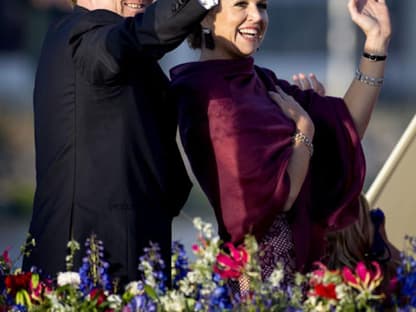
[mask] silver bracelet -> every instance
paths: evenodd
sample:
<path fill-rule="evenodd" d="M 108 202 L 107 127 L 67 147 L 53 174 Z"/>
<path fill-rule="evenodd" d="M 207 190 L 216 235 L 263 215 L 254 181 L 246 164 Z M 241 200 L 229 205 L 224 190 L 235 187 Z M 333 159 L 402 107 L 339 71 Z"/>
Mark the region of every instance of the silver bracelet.
<path fill-rule="evenodd" d="M 384 81 L 384 77 L 380 78 L 371 77 L 364 74 L 357 68 L 355 75 L 355 79 L 366 84 L 371 86 L 378 87 L 382 85 Z"/>
<path fill-rule="evenodd" d="M 298 129 L 297 129 L 293 137 L 292 136 L 292 141 L 293 143 L 300 142 L 304 144 L 308 150 L 310 154 L 311 158 L 312 157 L 314 150 L 313 144 L 311 139 L 306 135 Z"/>

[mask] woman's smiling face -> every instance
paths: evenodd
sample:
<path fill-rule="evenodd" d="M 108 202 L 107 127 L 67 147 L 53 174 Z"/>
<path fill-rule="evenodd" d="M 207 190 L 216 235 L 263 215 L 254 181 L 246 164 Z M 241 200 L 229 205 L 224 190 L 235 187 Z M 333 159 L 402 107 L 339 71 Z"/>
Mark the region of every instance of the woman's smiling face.
<path fill-rule="evenodd" d="M 267 29 L 268 23 L 267 4 L 267 0 L 220 0 L 219 6 L 213 9 L 202 23 L 203 26 L 211 29 L 215 43 L 215 50 L 212 51 L 216 58 L 227 59 L 231 59 L 251 56 L 257 51 L 261 44 Z"/>

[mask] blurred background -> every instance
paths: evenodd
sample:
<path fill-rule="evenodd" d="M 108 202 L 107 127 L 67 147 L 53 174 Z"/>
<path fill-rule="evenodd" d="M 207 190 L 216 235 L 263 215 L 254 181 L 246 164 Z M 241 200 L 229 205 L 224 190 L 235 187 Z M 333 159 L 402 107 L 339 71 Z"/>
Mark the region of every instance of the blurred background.
<path fill-rule="evenodd" d="M 32 93 L 37 61 L 48 25 L 58 19 L 70 9 L 66 0 L 0 0 L 0 252 L 9 246 L 11 255 L 16 257 L 27 234 L 35 185 Z M 328 94 L 342 97 L 352 79 L 362 51 L 364 37 L 349 19 L 346 0 L 269 0 L 270 25 L 264 44 L 256 56 L 257 64 L 273 69 L 280 78 L 291 80 L 292 75 L 300 72 L 316 74 L 326 87 Z M 380 99 L 363 142 L 367 163 L 366 191 L 371 184 L 415 113 L 416 79 L 416 21 L 413 16 L 416 9 L 416 0 L 387 1 L 392 15 L 393 31 L 384 86 Z M 192 227 L 192 217 L 199 216 L 215 225 L 212 210 L 195 181 L 194 187 L 181 215 L 174 222 L 174 238 L 183 241 L 188 248 L 195 239 Z M 197 59 L 198 55 L 184 43 L 175 51 L 165 56 L 161 62 L 166 74 L 173 65 Z"/>

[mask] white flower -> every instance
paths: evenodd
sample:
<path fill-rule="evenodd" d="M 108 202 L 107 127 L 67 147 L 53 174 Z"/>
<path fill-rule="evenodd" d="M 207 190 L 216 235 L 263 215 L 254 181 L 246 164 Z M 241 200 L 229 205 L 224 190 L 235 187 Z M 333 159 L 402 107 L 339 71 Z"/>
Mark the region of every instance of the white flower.
<path fill-rule="evenodd" d="M 181 294 L 175 291 L 171 291 L 165 296 L 160 297 L 160 301 L 164 311 L 171 312 L 181 312 L 185 310 L 186 310 L 186 306 L 185 299 Z"/>
<path fill-rule="evenodd" d="M 198 283 L 199 280 L 200 282 L 200 276 L 199 272 L 195 271 L 190 271 L 189 273 L 188 271 L 187 277 L 191 283 Z"/>
<path fill-rule="evenodd" d="M 345 298 L 348 294 L 349 287 L 347 285 L 343 284 L 338 284 L 335 289 L 337 297 L 337 298 L 341 300 Z"/>
<path fill-rule="evenodd" d="M 212 224 L 208 223 L 205 223 L 203 226 L 202 231 L 208 239 L 211 239 L 213 235 L 213 231 Z"/>
<path fill-rule="evenodd" d="M 193 224 L 196 229 L 200 231 L 202 231 L 203 223 L 202 219 L 198 217 L 197 217 L 193 219 Z"/>
<path fill-rule="evenodd" d="M 56 294 L 54 293 L 48 293 L 50 294 L 46 294 L 46 296 L 48 299 L 50 303 L 50 307 L 48 307 L 48 311 L 51 312 L 76 312 L 74 307 L 69 306 L 71 305 L 67 305 L 60 303 L 60 302 Z"/>
<path fill-rule="evenodd" d="M 122 300 L 119 295 L 114 294 L 112 294 L 107 297 L 107 301 L 109 304 L 109 308 L 115 310 L 120 310 L 122 306 Z"/>
<path fill-rule="evenodd" d="M 278 266 L 272 273 L 269 278 L 269 282 L 270 282 L 272 287 L 279 287 L 281 282 L 282 281 L 284 277 L 284 273 L 280 266 L 279 268 Z"/>
<path fill-rule="evenodd" d="M 142 285 L 144 284 L 140 281 L 134 281 L 129 283 L 125 286 L 125 291 L 130 294 L 134 296 L 135 296 L 143 294 L 143 290 L 139 290 L 143 288 Z"/>
<path fill-rule="evenodd" d="M 202 219 L 198 217 L 197 217 L 193 219 L 193 224 L 196 229 L 200 232 L 201 232 L 203 236 L 207 239 L 209 239 L 213 238 L 214 231 L 213 228 L 212 224 L 207 222 L 202 221 Z"/>
<path fill-rule="evenodd" d="M 74 272 L 59 272 L 57 278 L 57 282 L 58 286 L 63 286 L 67 285 L 78 286 L 80 285 L 81 281 L 79 274 L 80 273 Z"/>
<path fill-rule="evenodd" d="M 179 291 L 185 295 L 186 296 L 191 296 L 192 294 L 195 290 L 195 286 L 187 279 L 182 279 L 184 280 L 179 281 Z"/>
<path fill-rule="evenodd" d="M 145 284 L 153 288 L 156 288 L 156 281 L 154 277 L 153 271 L 153 267 L 152 266 L 148 261 L 144 260 L 140 263 L 140 264 L 139 268 L 144 272 L 145 278 Z"/>

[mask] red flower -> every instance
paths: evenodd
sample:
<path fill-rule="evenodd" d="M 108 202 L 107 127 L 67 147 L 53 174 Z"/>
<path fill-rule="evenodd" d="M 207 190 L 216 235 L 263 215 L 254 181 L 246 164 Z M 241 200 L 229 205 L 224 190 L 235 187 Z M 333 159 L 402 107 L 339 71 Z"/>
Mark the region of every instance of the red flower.
<path fill-rule="evenodd" d="M 333 283 L 332 283 L 325 285 L 321 283 L 316 285 L 315 285 L 314 289 L 317 296 L 324 298 L 337 300 L 336 287 L 337 286 Z"/>
<path fill-rule="evenodd" d="M 25 273 L 21 273 L 14 275 L 10 275 L 6 276 L 5 280 L 5 284 L 6 288 L 11 294 L 13 296 L 20 290 L 24 290 L 29 291 L 32 274 L 31 272 L 27 272 Z"/>
<path fill-rule="evenodd" d="M 90 295 L 91 299 L 93 300 L 97 300 L 97 302 L 96 306 L 99 307 L 106 299 L 106 295 L 105 295 L 103 290 L 101 289 L 95 288 L 91 290 Z"/>
<path fill-rule="evenodd" d="M 216 258 L 216 263 L 214 266 L 214 272 L 218 273 L 223 279 L 238 279 L 241 275 L 245 266 L 249 259 L 247 251 L 245 250 L 243 246 L 235 247 L 230 243 L 225 244 L 225 246 L 229 251 L 227 254 L 223 252 L 218 254 Z"/>

